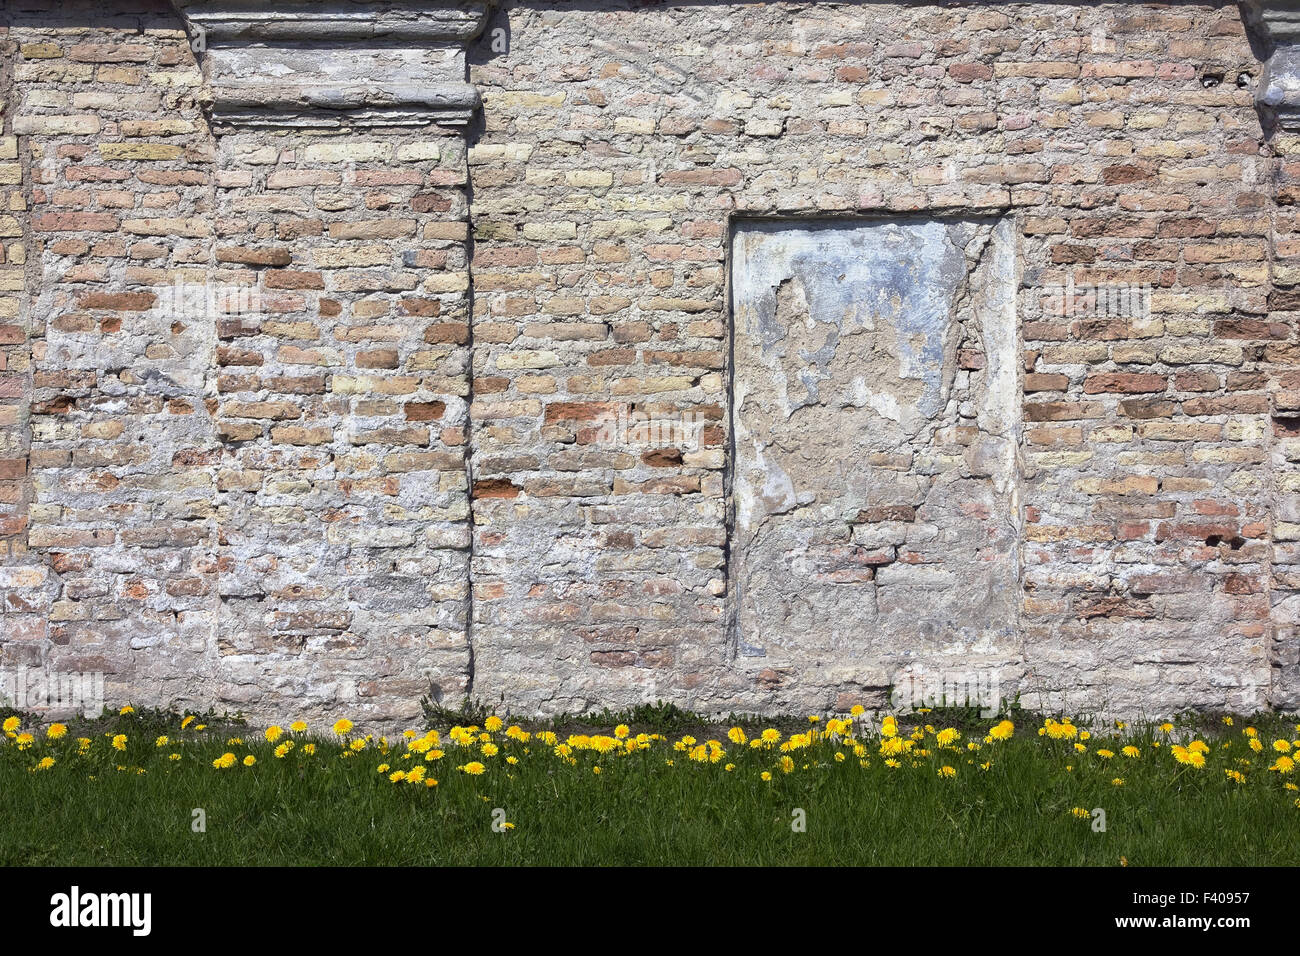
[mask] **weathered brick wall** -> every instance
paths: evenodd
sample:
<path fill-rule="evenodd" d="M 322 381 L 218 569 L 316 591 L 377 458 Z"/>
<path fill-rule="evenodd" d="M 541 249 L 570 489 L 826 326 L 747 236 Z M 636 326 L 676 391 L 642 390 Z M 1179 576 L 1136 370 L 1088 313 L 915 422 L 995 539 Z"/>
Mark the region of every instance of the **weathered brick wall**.
<path fill-rule="evenodd" d="M 579 5 L 507 1 L 469 52 L 483 113 L 473 126 L 213 131 L 202 65 L 169 5 L 14 10 L 3 37 L 4 124 L 0 154 L 0 541 L 5 555 L 0 663 L 107 671 L 110 697 L 171 704 L 409 719 L 426 685 L 543 712 L 669 698 L 703 709 L 781 709 L 879 704 L 907 668 L 957 669 L 997 659 L 1002 688 L 1034 706 L 1163 712 L 1184 706 L 1246 708 L 1300 704 L 1297 636 L 1300 451 L 1294 136 L 1262 130 L 1251 87 L 1261 67 L 1235 4 L 815 4 Z M 730 298 L 736 225 L 774 215 L 799 219 L 975 219 L 1008 223 L 1015 249 L 1018 446 L 1012 496 L 1020 583 L 991 645 L 932 638 L 915 647 L 889 627 L 845 639 L 814 611 L 782 653 L 758 656 L 740 640 L 733 475 L 738 348 Z M 941 509 L 921 506 L 902 529 L 851 530 L 857 583 L 926 590 L 953 551 L 917 543 L 917 527 L 958 541 Z M 1064 283 L 1150 285 L 1150 313 L 1112 317 L 1050 293 Z M 693 441 L 646 440 L 644 420 L 694 425 Z M 946 468 L 970 469 L 972 433 L 951 431 Z M 983 353 L 966 348 L 959 372 L 982 395 Z M 897 532 L 882 576 L 861 543 Z"/>
<path fill-rule="evenodd" d="M 564 4 L 519 3 L 499 13 L 492 26 L 509 25 L 510 54 L 494 55 L 484 39 L 472 75 L 484 92 L 484 133 L 470 154 L 475 234 L 475 479 L 527 492 L 527 499 L 478 500 L 476 601 L 479 684 L 545 707 L 624 697 L 647 685 L 721 706 L 791 703 L 780 688 L 801 675 L 738 656 L 728 637 L 725 459 L 719 454 L 678 461 L 583 447 L 583 430 L 618 407 L 717 408 L 727 424 L 727 223 L 741 216 L 996 212 L 1016 217 L 1022 275 L 1024 588 L 1020 626 L 1025 700 L 1159 708 L 1187 702 L 1249 708 L 1264 704 L 1270 682 L 1269 614 L 1272 433 L 1265 351 L 1295 337 L 1292 323 L 1268 320 L 1271 164 L 1245 75 L 1259 72 L 1235 4 L 1138 9 L 1128 5 L 967 7 L 745 4 L 577 11 Z M 1092 320 L 1043 313 L 1044 286 L 1073 280 L 1152 285 L 1150 319 Z M 864 668 L 803 706 L 879 696 L 891 677 Z M 862 635 L 864 657 L 889 634 Z"/>

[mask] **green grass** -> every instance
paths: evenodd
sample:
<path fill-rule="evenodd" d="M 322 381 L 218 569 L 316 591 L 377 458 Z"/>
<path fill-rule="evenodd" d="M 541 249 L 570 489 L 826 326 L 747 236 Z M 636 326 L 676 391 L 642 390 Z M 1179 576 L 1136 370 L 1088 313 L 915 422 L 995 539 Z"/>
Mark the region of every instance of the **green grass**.
<path fill-rule="evenodd" d="M 321 739 L 312 758 L 298 745 L 284 760 L 251 728 L 180 734 L 175 718 L 151 712 L 72 728 L 65 739 L 20 751 L 12 740 L 0 745 L 0 787 L 6 807 L 0 818 L 0 865 L 375 865 L 512 864 L 817 865 L 1120 865 L 1295 865 L 1300 862 L 1300 809 L 1283 782 L 1300 780 L 1300 769 L 1286 776 L 1268 770 L 1275 752 L 1250 753 L 1240 728 L 1183 722 L 1171 735 L 1150 727 L 1125 732 L 1144 751 L 1137 761 L 1119 755 L 1124 740 L 1089 740 L 1087 754 L 1035 734 L 1040 721 L 1019 714 L 1015 738 L 974 751 L 937 751 L 894 770 L 886 766 L 870 737 L 867 768 L 846 747 L 828 742 L 791 753 L 797 768 L 788 775 L 775 766 L 781 752 L 737 747 L 726 741 L 726 725 L 710 728 L 729 754 L 717 763 L 696 763 L 664 741 L 627 756 L 578 751 L 572 766 L 534 739 L 525 745 L 494 734 L 502 753 L 484 758 L 444 740 L 444 758 L 426 763 L 438 787 L 389 782 L 377 765 L 409 766 L 401 740 L 384 756 L 374 746 L 344 759 L 336 742 Z M 1151 740 L 1188 740 L 1197 733 L 1213 746 L 1206 768 L 1183 767 Z M 1300 736 L 1292 722 L 1257 715 L 1261 738 Z M 256 766 L 217 770 L 210 762 L 226 752 L 257 757 Z M 1105 809 L 1106 833 L 1071 815 L 1074 807 Z M 476 756 L 490 769 L 476 778 L 455 769 Z M 1231 782 L 1223 772 L 1250 758 L 1244 786 Z M 493 831 L 493 809 L 502 808 L 515 830 Z M 113 751 L 105 734 L 126 733 L 127 751 Z M 206 812 L 206 833 L 191 831 L 194 809 Z M 791 830 L 796 807 L 806 812 L 806 833 Z M 86 756 L 76 756 L 78 734 L 94 739 Z M 31 770 L 48 753 L 57 760 L 50 770 Z M 955 780 L 938 776 L 943 764 L 957 769 Z M 158 733 L 169 733 L 174 743 L 155 748 Z M 1109 761 L 1095 755 L 1100 746 L 1117 752 Z M 231 733 L 243 735 L 246 746 L 226 744 Z"/>

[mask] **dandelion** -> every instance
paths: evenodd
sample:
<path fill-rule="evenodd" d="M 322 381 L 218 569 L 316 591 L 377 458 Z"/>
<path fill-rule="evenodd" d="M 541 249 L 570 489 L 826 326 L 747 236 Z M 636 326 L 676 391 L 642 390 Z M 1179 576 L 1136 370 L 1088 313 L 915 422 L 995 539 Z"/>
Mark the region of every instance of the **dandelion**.
<path fill-rule="evenodd" d="M 160 749 L 168 745 L 170 741 L 166 735 L 162 735 L 157 738 L 155 742 L 155 747 Z"/>
<path fill-rule="evenodd" d="M 500 730 L 505 726 L 503 720 L 495 715 L 491 715 L 485 720 L 484 727 L 486 731 L 494 733 Z"/>
<path fill-rule="evenodd" d="M 952 767 L 944 764 L 938 771 L 938 775 L 943 778 L 950 779 L 956 777 L 957 771 Z"/>
<path fill-rule="evenodd" d="M 119 751 L 125 751 L 127 746 L 127 735 L 119 734 L 112 737 L 112 747 Z"/>
<path fill-rule="evenodd" d="M 192 715 L 188 715 L 183 718 L 181 725 L 181 729 L 184 730 L 188 728 L 190 724 L 194 722 L 196 718 Z"/>
<path fill-rule="evenodd" d="M 20 719 L 16 716 L 10 716 L 4 720 L 2 727 L 6 734 L 11 735 L 16 732 L 21 725 Z"/>
<path fill-rule="evenodd" d="M 309 726 L 302 720 L 294 721 L 290 726 L 290 730 L 295 733 L 305 733 Z"/>
<path fill-rule="evenodd" d="M 1122 748 L 1121 753 L 1126 757 L 1132 759 L 1139 759 L 1141 753 L 1140 749 L 1131 745 L 1129 745 Z"/>
<path fill-rule="evenodd" d="M 227 752 L 220 757 L 213 760 L 212 765 L 218 769 L 227 769 L 235 765 L 237 759 L 235 753 Z"/>
<path fill-rule="evenodd" d="M 620 724 L 614 728 L 614 737 L 620 740 L 625 740 L 630 734 L 630 728 L 625 724 Z"/>
<path fill-rule="evenodd" d="M 1290 756 L 1282 755 L 1277 758 L 1273 764 L 1267 769 L 1280 774 L 1290 774 L 1295 768 L 1295 761 Z"/>
<path fill-rule="evenodd" d="M 467 774 L 475 776 L 483 774 L 486 768 L 482 763 L 475 761 L 466 764 L 458 769 Z"/>
<path fill-rule="evenodd" d="M 68 730 L 67 726 L 61 723 L 52 723 L 46 732 L 47 739 L 58 740 L 66 736 Z"/>
<path fill-rule="evenodd" d="M 47 770 L 54 766 L 56 762 L 53 758 L 46 756 L 37 763 L 35 769 L 38 770 Z"/>
<path fill-rule="evenodd" d="M 1198 749 L 1186 748 L 1178 745 L 1174 745 L 1171 750 L 1176 760 L 1181 764 L 1191 766 L 1198 769 L 1204 767 L 1206 762 L 1204 752 Z"/>
<path fill-rule="evenodd" d="M 1003 720 L 990 729 L 988 736 L 997 741 L 1004 741 L 1010 739 L 1014 733 L 1014 724 L 1009 720 Z"/>
<path fill-rule="evenodd" d="M 1080 807 L 1075 807 L 1070 810 L 1070 813 L 1077 819 L 1091 819 L 1091 814 L 1087 809 Z"/>
<path fill-rule="evenodd" d="M 268 743 L 276 743 L 284 734 L 283 728 L 277 725 L 272 725 L 266 729 L 264 736 Z"/>
<path fill-rule="evenodd" d="M 1115 786 L 1123 786 L 1124 782 L 1123 778 L 1112 778 L 1111 784 Z"/>
<path fill-rule="evenodd" d="M 129 715 L 134 713 L 134 708 L 130 705 L 126 705 L 121 708 L 119 712 L 119 716 L 124 716 Z"/>
<path fill-rule="evenodd" d="M 249 753 L 243 760 L 243 765 L 246 767 L 251 767 L 255 765 L 257 761 L 255 756 Z"/>
<path fill-rule="evenodd" d="M 353 729 L 354 725 L 351 720 L 345 718 L 337 721 L 332 728 L 335 735 L 341 736 L 345 736 Z"/>
<path fill-rule="evenodd" d="M 763 771 L 760 775 L 761 779 L 765 782 L 770 782 L 772 779 L 772 774 L 767 771 Z"/>

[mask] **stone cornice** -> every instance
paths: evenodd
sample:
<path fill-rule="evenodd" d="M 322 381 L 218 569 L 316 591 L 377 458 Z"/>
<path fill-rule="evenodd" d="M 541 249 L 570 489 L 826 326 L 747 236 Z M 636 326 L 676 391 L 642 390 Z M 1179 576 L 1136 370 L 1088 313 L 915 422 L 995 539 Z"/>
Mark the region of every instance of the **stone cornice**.
<path fill-rule="evenodd" d="M 1246 18 L 1257 39 L 1264 44 L 1266 57 L 1256 91 L 1256 102 L 1262 114 L 1287 131 L 1300 131 L 1300 0 L 1242 0 Z"/>
<path fill-rule="evenodd" d="M 483 29 L 495 0 L 269 0 L 171 0 L 184 18 L 211 89 L 213 128 L 221 133 L 246 126 L 338 128 L 466 124 L 480 103 L 477 90 L 466 81 L 465 48 Z"/>

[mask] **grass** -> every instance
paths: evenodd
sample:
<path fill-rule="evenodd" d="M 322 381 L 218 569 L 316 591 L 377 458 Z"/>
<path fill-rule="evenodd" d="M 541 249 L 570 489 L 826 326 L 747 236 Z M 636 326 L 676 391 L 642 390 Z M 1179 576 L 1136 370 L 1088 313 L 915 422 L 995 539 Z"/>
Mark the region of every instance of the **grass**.
<path fill-rule="evenodd" d="M 730 723 L 710 726 L 699 716 L 676 712 L 671 736 L 629 753 L 601 753 L 578 746 L 565 758 L 535 736 L 526 742 L 493 732 L 494 756 L 452 742 L 442 724 L 441 759 L 426 760 L 399 739 L 385 755 L 373 740 L 359 752 L 345 751 L 338 737 L 285 733 L 296 745 L 281 759 L 260 731 L 208 715 L 181 731 L 174 715 L 147 712 L 96 720 L 49 742 L 40 731 L 24 750 L 16 733 L 0 744 L 0 782 L 7 810 L 0 818 L 0 865 L 409 865 L 618 864 L 681 865 L 1295 865 L 1300 862 L 1300 793 L 1285 788 L 1300 775 L 1266 769 L 1279 758 L 1272 741 L 1300 738 L 1294 718 L 1186 719 L 1168 731 L 1151 726 L 1097 732 L 1078 753 L 1077 741 L 1038 735 L 1039 718 L 1019 713 L 1011 740 L 985 743 L 989 721 L 965 731 L 953 749 L 940 749 L 933 733 L 925 733 L 897 768 L 887 767 L 875 732 L 857 728 L 863 758 L 844 740 L 821 739 L 791 751 L 736 745 L 726 737 Z M 687 727 L 706 727 L 727 753 L 716 762 L 697 761 L 673 744 Z M 1170 745 L 1195 737 L 1208 742 L 1208 760 L 1202 769 L 1178 763 Z M 391 770 L 423 765 L 438 786 L 389 781 Z M 211 762 L 226 753 L 256 758 L 255 765 L 216 769 Z M 1252 753 L 1243 729 L 1253 721 L 1265 748 Z M 1092 808 L 1105 810 L 1106 832 L 1093 831 Z M 480 777 L 457 770 L 475 758 L 487 768 Z M 514 829 L 493 830 L 495 809 L 502 809 Z M 951 725 L 932 712 L 919 718 L 937 730 Z M 205 811 L 206 833 L 192 830 L 195 809 Z M 805 812 L 806 830 L 792 829 L 797 809 Z M 1140 748 L 1139 759 L 1122 756 L 1125 742 Z M 1228 769 L 1241 769 L 1245 783 L 1229 780 Z M 792 773 L 780 770 L 780 757 L 792 757 Z M 117 733 L 127 737 L 120 751 L 109 742 Z M 46 755 L 56 760 L 49 769 L 34 769 Z"/>

